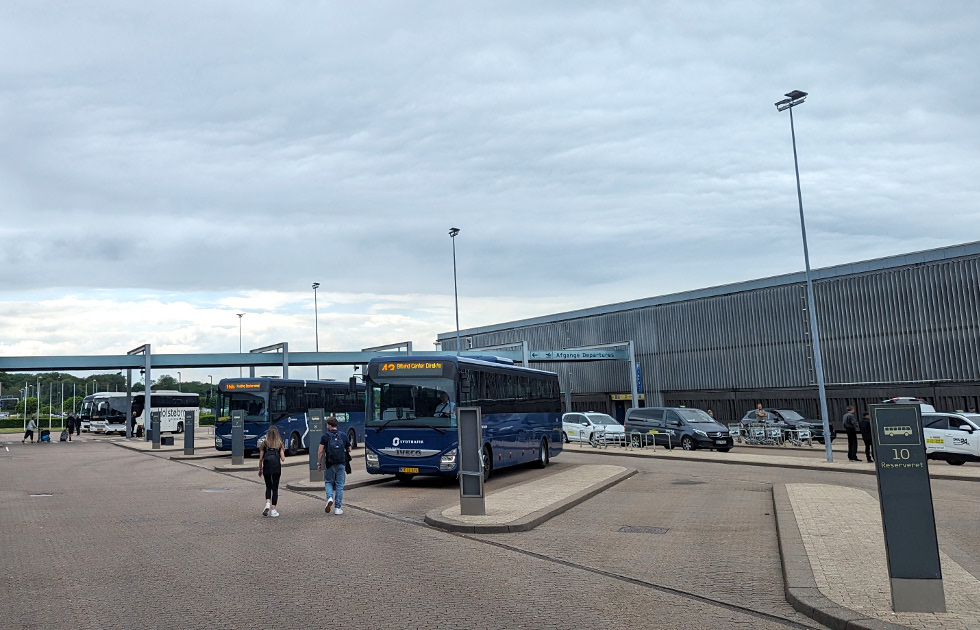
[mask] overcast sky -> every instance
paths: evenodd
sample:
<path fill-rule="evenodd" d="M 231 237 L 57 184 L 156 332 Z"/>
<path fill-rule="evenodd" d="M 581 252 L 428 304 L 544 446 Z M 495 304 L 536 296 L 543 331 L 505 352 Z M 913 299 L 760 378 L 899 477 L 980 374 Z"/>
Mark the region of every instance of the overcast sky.
<path fill-rule="evenodd" d="M 155 352 L 237 352 L 240 321 L 245 349 L 288 340 L 293 351 L 314 350 L 313 282 L 318 281 L 320 350 L 346 350 L 406 340 L 430 349 L 437 333 L 454 329 L 452 246 L 447 229 L 456 225 L 460 323 L 464 328 L 797 271 L 803 264 L 788 112 L 778 113 L 772 104 L 794 88 L 811 94 L 794 112 L 812 266 L 818 267 L 979 240 L 980 106 L 980 12 L 974 2 L 424 2 L 70 2 L 6 0 L 0 11 L 0 355 L 116 354 L 150 342 Z"/>

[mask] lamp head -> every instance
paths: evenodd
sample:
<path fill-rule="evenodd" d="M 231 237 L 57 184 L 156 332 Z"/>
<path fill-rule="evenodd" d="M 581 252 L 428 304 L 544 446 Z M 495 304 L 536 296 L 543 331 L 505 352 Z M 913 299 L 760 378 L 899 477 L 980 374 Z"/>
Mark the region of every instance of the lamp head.
<path fill-rule="evenodd" d="M 780 112 L 795 106 L 804 102 L 808 93 L 797 90 L 795 90 L 785 94 L 786 98 L 775 103 L 775 105 Z"/>
<path fill-rule="evenodd" d="M 320 284 L 319 282 L 315 282 L 312 284 L 312 288 L 315 290 L 319 288 Z"/>
<path fill-rule="evenodd" d="M 453 227 L 449 229 L 449 235 L 452 239 L 453 238 L 459 234 L 460 230 L 459 228 Z"/>

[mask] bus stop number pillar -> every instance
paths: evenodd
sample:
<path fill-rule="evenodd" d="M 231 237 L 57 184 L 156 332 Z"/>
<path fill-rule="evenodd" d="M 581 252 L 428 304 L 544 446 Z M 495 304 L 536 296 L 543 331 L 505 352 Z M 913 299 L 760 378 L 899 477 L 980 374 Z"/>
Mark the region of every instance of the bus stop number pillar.
<path fill-rule="evenodd" d="M 231 411 L 232 456 L 232 465 L 242 465 L 244 462 L 244 411 L 239 409 Z"/>
<path fill-rule="evenodd" d="M 194 455 L 195 426 L 195 422 L 194 418 L 195 412 L 189 410 L 184 412 L 184 429 L 185 433 L 184 438 L 184 455 Z"/>
<path fill-rule="evenodd" d="M 480 408 L 469 407 L 457 409 L 458 425 L 460 500 L 460 515 L 485 515 L 485 499 L 483 477 L 484 479 L 482 452 L 483 441 L 482 436 L 482 418 Z"/>
<path fill-rule="evenodd" d="M 152 437 L 152 449 L 160 449 L 161 445 L 160 436 L 160 411 L 152 411 L 150 414 L 150 418 Z"/>
<path fill-rule="evenodd" d="M 927 459 L 918 405 L 870 405 L 874 454 L 886 555 L 891 588 L 892 605 L 894 612 L 946 612 L 946 606 Z"/>
<path fill-rule="evenodd" d="M 324 482 L 324 471 L 318 468 L 318 454 L 320 441 L 324 430 L 324 409 L 310 409 L 308 420 L 308 436 L 309 456 L 310 482 Z"/>

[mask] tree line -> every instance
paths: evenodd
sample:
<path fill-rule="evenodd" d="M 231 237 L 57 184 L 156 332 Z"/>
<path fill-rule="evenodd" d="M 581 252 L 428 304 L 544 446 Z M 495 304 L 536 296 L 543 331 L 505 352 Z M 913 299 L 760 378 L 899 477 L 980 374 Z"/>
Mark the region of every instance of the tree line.
<path fill-rule="evenodd" d="M 52 372 L 35 374 L 23 373 L 0 373 L 0 411 L 22 415 L 26 405 L 27 413 L 46 415 L 79 411 L 84 396 L 98 392 L 126 392 L 126 377 L 121 373 L 109 373 L 78 377 L 66 373 Z M 176 390 L 199 395 L 200 405 L 205 408 L 210 406 L 210 394 L 213 390 L 211 383 L 196 381 L 183 381 L 179 383 L 171 375 L 164 375 L 152 381 L 151 390 Z M 132 385 L 133 392 L 138 393 L 146 388 L 141 380 Z"/>

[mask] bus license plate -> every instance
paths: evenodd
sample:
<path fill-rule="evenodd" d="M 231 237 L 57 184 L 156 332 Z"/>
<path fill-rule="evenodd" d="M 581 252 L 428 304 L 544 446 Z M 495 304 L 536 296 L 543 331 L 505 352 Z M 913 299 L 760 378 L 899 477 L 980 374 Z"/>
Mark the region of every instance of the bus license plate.
<path fill-rule="evenodd" d="M 408 473 L 417 474 L 419 473 L 419 469 L 417 468 L 401 467 L 399 470 L 400 473 Z"/>
<path fill-rule="evenodd" d="M 716 444 L 721 445 L 723 445 L 727 443 L 727 441 L 723 439 L 718 439 L 717 441 L 716 439 Z"/>

